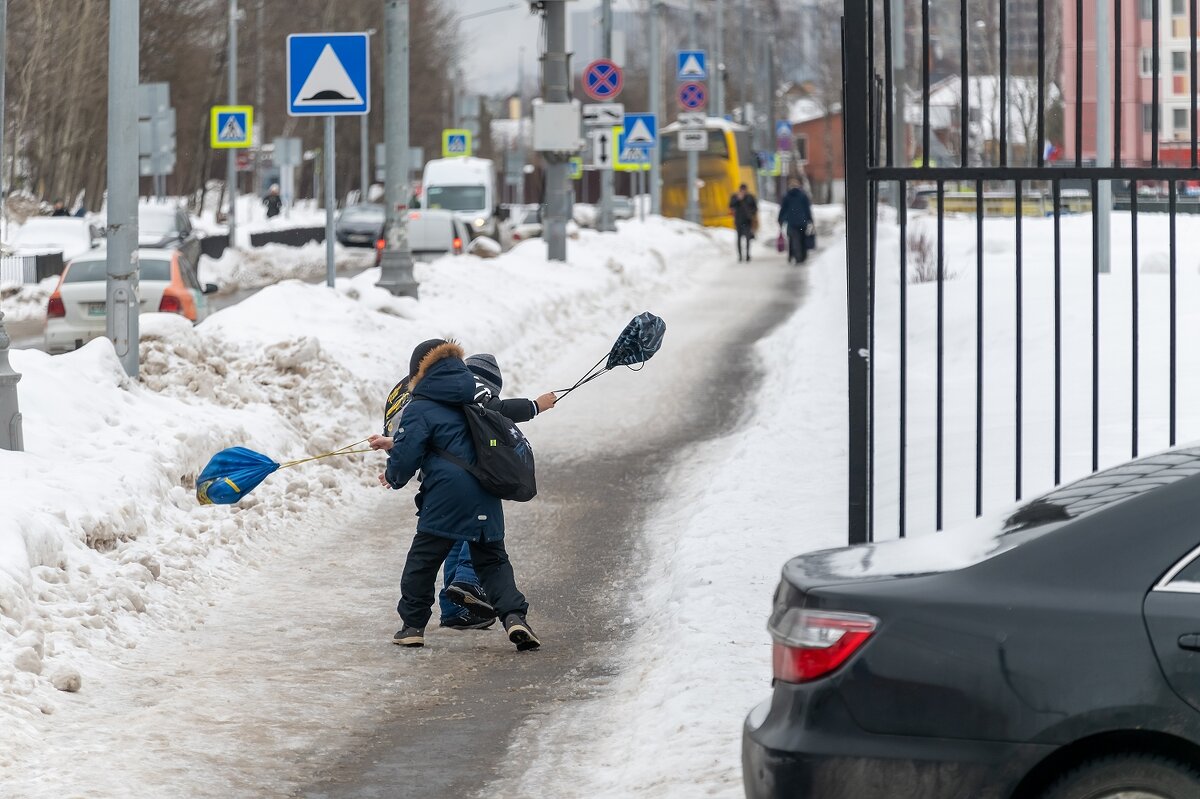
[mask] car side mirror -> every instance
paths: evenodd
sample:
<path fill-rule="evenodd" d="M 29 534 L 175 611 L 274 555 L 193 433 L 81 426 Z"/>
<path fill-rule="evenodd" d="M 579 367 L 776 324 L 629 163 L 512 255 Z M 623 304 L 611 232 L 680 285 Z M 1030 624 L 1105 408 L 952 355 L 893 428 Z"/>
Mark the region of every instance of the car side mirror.
<path fill-rule="evenodd" d="M 203 293 L 204 295 L 214 294 L 218 292 L 219 288 L 216 284 L 208 283 L 204 285 Z"/>

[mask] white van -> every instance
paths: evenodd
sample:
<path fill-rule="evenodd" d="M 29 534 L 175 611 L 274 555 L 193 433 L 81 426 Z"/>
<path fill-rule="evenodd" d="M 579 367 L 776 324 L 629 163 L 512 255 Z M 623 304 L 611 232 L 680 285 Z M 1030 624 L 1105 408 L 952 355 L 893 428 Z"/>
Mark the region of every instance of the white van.
<path fill-rule="evenodd" d="M 482 235 L 496 239 L 498 235 L 497 202 L 494 166 L 492 160 L 470 157 L 430 160 L 425 166 L 423 176 L 422 207 L 426 209 L 443 209 L 451 211 L 467 226 L 472 238 Z"/>
<path fill-rule="evenodd" d="M 431 261 L 447 255 L 461 255 L 469 248 L 470 238 L 466 225 L 451 211 L 436 209 L 416 209 L 408 212 L 407 219 L 407 235 L 412 258 L 416 261 Z M 376 244 L 376 266 L 381 265 L 384 241 L 381 237 Z"/>

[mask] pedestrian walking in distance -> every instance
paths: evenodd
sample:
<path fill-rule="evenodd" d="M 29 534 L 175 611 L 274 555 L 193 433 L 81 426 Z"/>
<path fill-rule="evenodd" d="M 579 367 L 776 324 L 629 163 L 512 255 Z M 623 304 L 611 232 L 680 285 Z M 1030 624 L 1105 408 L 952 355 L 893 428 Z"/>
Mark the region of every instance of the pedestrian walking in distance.
<path fill-rule="evenodd" d="M 467 541 L 476 576 L 517 650 L 537 649 L 541 644 L 526 619 L 528 603 L 516 585 L 513 569 L 505 549 L 502 501 L 486 490 L 470 472 L 438 454 L 439 450 L 471 465 L 477 461 L 472 435 L 461 406 L 476 403 L 476 379 L 464 362 L 464 350 L 455 342 L 433 338 L 415 347 L 410 360 L 409 400 L 401 412 L 400 421 L 390 441 L 381 436 L 370 436 L 371 447 L 382 449 L 390 442 L 386 471 L 379 477 L 382 485 L 401 489 L 420 471 L 420 488 L 416 497 L 417 529 L 406 560 L 401 581 L 401 597 L 397 609 L 404 626 L 395 635 L 392 642 L 405 647 L 423 647 L 425 628 L 431 618 L 436 576 L 444 560 L 460 542 Z"/>
<path fill-rule="evenodd" d="M 758 207 L 756 198 L 748 190 L 747 185 L 743 183 L 739 185 L 738 191 L 732 195 L 729 204 L 729 209 L 734 218 L 734 224 L 737 235 L 738 258 L 739 262 L 743 261 L 743 239 L 745 242 L 745 251 L 744 260 L 749 262 L 751 258 L 750 246 L 755 234 L 757 222 Z"/>
<path fill-rule="evenodd" d="M 267 218 L 272 218 L 280 214 L 282 206 L 282 200 L 278 184 L 274 184 L 270 187 L 268 195 L 263 198 L 263 203 L 266 208 Z"/>
<path fill-rule="evenodd" d="M 789 182 L 789 188 L 781 203 L 778 218 L 781 227 L 786 226 L 788 245 L 788 262 L 800 264 L 807 259 L 807 229 L 813 220 L 811 202 L 800 181 L 792 178 Z"/>

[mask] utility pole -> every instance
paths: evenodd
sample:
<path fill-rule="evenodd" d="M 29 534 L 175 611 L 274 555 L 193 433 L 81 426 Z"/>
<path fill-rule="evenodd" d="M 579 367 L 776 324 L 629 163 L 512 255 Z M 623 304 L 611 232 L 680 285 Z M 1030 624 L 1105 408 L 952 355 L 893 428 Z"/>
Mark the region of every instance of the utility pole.
<path fill-rule="evenodd" d="M 385 248 L 381 256 L 381 276 L 377 285 L 395 295 L 417 297 L 418 287 L 413 275 L 413 265 L 407 232 L 409 189 L 409 0 L 385 0 L 385 153 Z"/>
<path fill-rule="evenodd" d="M 698 180 L 698 152 L 691 150 L 687 152 L 687 163 L 686 172 L 687 178 L 686 195 L 687 199 L 685 216 L 686 220 L 695 223 L 700 224 Z M 688 9 L 689 20 L 688 39 L 688 47 L 694 50 L 697 46 L 697 14 L 695 0 L 689 0 Z"/>
<path fill-rule="evenodd" d="M 1111 89 L 1110 85 L 1109 52 L 1110 36 L 1108 3 L 1097 2 L 1095 11 L 1096 43 L 1096 167 L 1102 168 L 1111 166 L 1112 158 Z M 1100 180 L 1097 184 L 1096 206 L 1094 210 L 1097 268 L 1100 273 L 1109 273 L 1111 269 L 1111 231 L 1112 185 L 1110 181 Z"/>
<path fill-rule="evenodd" d="M 138 0 L 111 0 L 109 10 L 109 41 L 107 145 L 107 231 L 106 332 L 128 376 L 137 377 L 139 370 L 139 307 L 136 289 L 139 269 L 137 245 L 138 156 L 139 4 Z"/>
<path fill-rule="evenodd" d="M 742 72 L 742 124 L 747 126 L 752 142 L 753 130 L 753 123 L 751 119 L 751 93 L 752 89 L 751 70 L 752 56 L 750 46 L 750 31 L 751 19 L 748 0 L 742 0 L 741 6 L 742 12 L 742 46 L 741 50 Z"/>
<path fill-rule="evenodd" d="M 566 224 L 570 214 L 570 185 L 568 155 L 560 152 L 548 152 L 544 154 L 546 162 L 546 173 L 545 191 L 547 206 L 545 225 L 545 235 L 549 260 L 566 262 L 567 253 Z M 544 0 L 543 6 L 545 15 L 546 49 L 543 55 L 543 99 L 546 104 L 565 104 L 570 102 L 568 56 L 566 49 L 566 23 L 565 0 Z"/>
<path fill-rule="evenodd" d="M 614 170 L 610 168 L 601 170 L 600 175 L 600 204 L 597 222 L 597 230 L 604 232 L 611 232 L 616 230 L 613 212 L 613 192 Z M 612 56 L 612 24 L 613 26 L 611 0 L 602 0 L 601 10 L 602 32 L 602 57 L 611 60 Z"/>
<path fill-rule="evenodd" d="M 715 0 L 715 42 L 714 65 L 713 73 L 715 78 L 713 95 L 715 103 L 716 116 L 723 118 L 725 114 L 725 78 L 724 49 L 723 45 L 724 37 L 724 16 L 723 12 L 724 0 Z"/>
<path fill-rule="evenodd" d="M 229 0 L 228 9 L 228 105 L 237 106 L 237 66 L 238 54 L 237 31 L 237 0 Z M 229 247 L 237 249 L 236 232 L 237 168 L 236 161 L 237 149 L 227 149 L 227 192 L 229 200 L 228 225 Z M 136 36 L 133 41 L 133 47 L 139 46 Z M 111 0 L 115 4 L 118 0 Z"/>
<path fill-rule="evenodd" d="M 369 117 L 366 113 L 359 117 L 360 123 L 360 203 L 368 203 L 369 176 Z"/>
<path fill-rule="evenodd" d="M 10 367 L 8 351 L 11 342 L 3 322 L 4 314 L 0 309 L 0 449 L 15 451 L 23 451 L 22 417 L 19 411 L 17 385 L 22 377 Z M 6 63 L 6 29 L 8 0 L 0 0 L 0 154 L 4 153 L 4 120 L 5 88 L 4 79 Z M 5 193 L 0 189 L 0 201 Z M 0 170 L 0 181 L 4 171 Z"/>
<path fill-rule="evenodd" d="M 265 114 L 265 92 L 264 59 L 267 48 L 264 44 L 264 8 L 266 0 L 258 0 L 255 7 L 256 43 L 255 66 L 256 70 L 254 119 L 259 130 L 254 134 L 255 159 L 254 164 L 254 191 L 260 199 L 264 193 L 263 178 L 263 146 L 268 141 Z"/>
<path fill-rule="evenodd" d="M 650 0 L 650 20 L 648 36 L 650 90 L 649 88 L 650 111 L 656 115 L 658 131 L 665 126 L 666 120 L 662 110 L 661 85 L 660 26 L 661 0 Z M 661 157 L 661 143 L 650 149 L 650 198 L 652 214 L 661 214 L 661 183 L 660 179 Z"/>
<path fill-rule="evenodd" d="M 524 108 L 523 97 L 525 48 L 520 46 L 519 50 L 517 98 L 519 111 L 516 149 L 518 154 L 518 162 L 521 166 L 521 172 L 515 187 L 515 204 L 520 205 L 524 204 L 524 193 L 526 154 L 524 138 Z"/>

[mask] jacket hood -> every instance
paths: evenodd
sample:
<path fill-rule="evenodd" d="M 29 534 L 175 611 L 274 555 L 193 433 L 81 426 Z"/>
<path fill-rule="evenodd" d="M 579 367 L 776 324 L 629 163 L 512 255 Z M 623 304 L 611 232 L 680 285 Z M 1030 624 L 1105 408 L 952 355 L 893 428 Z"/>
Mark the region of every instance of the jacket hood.
<path fill-rule="evenodd" d="M 463 362 L 464 350 L 456 342 L 446 342 L 429 351 L 421 360 L 418 368 L 408 386 L 414 398 L 424 398 L 452 404 L 468 404 L 474 401 L 475 389 L 475 378 Z"/>

